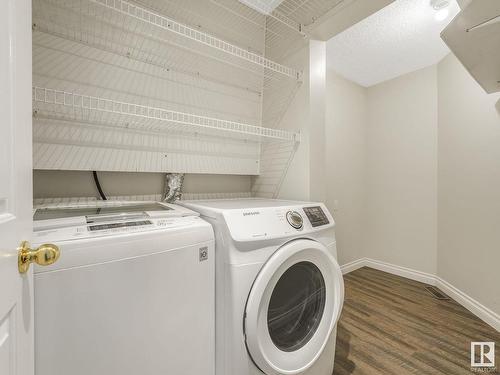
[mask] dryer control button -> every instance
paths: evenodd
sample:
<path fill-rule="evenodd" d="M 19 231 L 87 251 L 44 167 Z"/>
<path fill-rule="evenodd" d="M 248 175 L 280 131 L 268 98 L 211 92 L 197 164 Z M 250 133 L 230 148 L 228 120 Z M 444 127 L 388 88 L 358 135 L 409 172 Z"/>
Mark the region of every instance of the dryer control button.
<path fill-rule="evenodd" d="M 303 226 L 303 221 L 302 217 L 298 212 L 294 211 L 288 211 L 286 214 L 286 218 L 288 222 L 293 228 L 297 229 L 301 229 Z"/>

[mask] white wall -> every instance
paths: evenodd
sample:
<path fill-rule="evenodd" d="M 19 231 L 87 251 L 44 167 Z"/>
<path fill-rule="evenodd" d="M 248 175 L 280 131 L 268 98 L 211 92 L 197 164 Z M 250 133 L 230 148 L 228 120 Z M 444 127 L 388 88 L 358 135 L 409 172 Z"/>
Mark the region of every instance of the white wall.
<path fill-rule="evenodd" d="M 437 69 L 433 66 L 400 77 L 372 87 L 367 90 L 368 110 L 368 122 L 366 138 L 366 195 L 364 239 L 364 250 L 367 257 L 430 273 L 436 273 L 437 216 Z"/>
<path fill-rule="evenodd" d="M 92 172 L 86 171 L 69 171 L 35 170 L 33 174 L 34 188 L 34 198 L 97 197 L 98 193 L 93 180 Z M 164 173 L 149 173 L 99 172 L 98 176 L 102 187 L 107 196 L 126 196 L 162 194 L 164 186 Z M 241 193 L 250 191 L 251 176 L 226 175 L 186 174 L 184 182 L 183 192 L 188 193 Z"/>
<path fill-rule="evenodd" d="M 301 141 L 292 160 L 288 171 L 284 177 L 283 183 L 277 198 L 308 201 L 325 201 L 327 188 L 325 173 L 325 125 L 326 59 L 326 42 L 311 40 L 306 46 L 288 57 L 283 63 L 287 65 L 304 67 L 301 86 L 295 95 L 282 120 L 278 125 L 281 128 L 301 132 Z"/>
<path fill-rule="evenodd" d="M 326 201 L 327 181 L 325 173 L 326 165 L 326 135 L 325 131 L 326 111 L 326 43 L 322 41 L 311 40 L 310 45 L 309 68 L 310 72 L 309 79 L 310 101 L 310 114 L 308 124 L 309 128 L 310 146 L 310 164 L 309 168 L 310 172 L 310 200 L 321 202 Z"/>
<path fill-rule="evenodd" d="M 364 257 L 363 248 L 365 206 L 366 142 L 367 112 L 367 96 L 366 89 L 337 75 L 334 71 L 328 69 L 327 74 L 326 107 L 326 171 L 325 175 L 327 183 L 326 204 L 333 215 L 336 223 L 336 232 L 339 262 L 344 264 Z"/>
<path fill-rule="evenodd" d="M 315 39 L 304 45 L 303 40 L 297 40 L 295 44 L 289 47 L 284 55 L 274 52 L 284 52 L 280 49 L 266 51 L 267 56 L 276 59 L 287 66 L 301 67 L 304 73 L 302 85 L 295 96 L 278 127 L 290 130 L 300 131 L 302 140 L 286 174 L 278 196 L 282 199 L 309 200 L 328 200 L 328 187 L 326 171 L 331 169 L 328 154 L 328 125 L 332 121 L 325 118 L 325 98 L 320 98 L 326 91 L 326 101 L 331 93 L 327 92 L 329 88 L 324 86 L 324 77 L 326 70 L 326 57 L 321 57 L 324 51 L 321 40 L 327 40 L 392 2 L 394 0 L 372 0 L 368 1 L 345 1 L 322 18 L 312 31 Z M 327 124 L 324 129 L 318 126 L 319 121 Z M 323 107 L 320 113 L 311 113 L 311 109 L 315 111 Z M 353 106 L 351 114 L 356 117 Z M 318 142 L 326 143 L 318 147 Z M 320 74 L 313 70 L 320 69 Z M 311 77 L 317 82 L 310 82 Z M 312 121 L 315 125 L 311 129 Z"/>
<path fill-rule="evenodd" d="M 337 224 L 337 234 L 340 264 L 345 264 L 363 256 L 436 275 L 495 312 L 500 312 L 500 270 L 500 94 L 487 95 L 452 54 L 438 64 L 366 89 L 329 72 L 327 83 L 326 139 L 327 169 L 327 205 L 333 211 Z"/>
<path fill-rule="evenodd" d="M 437 224 L 437 67 L 430 67 L 395 79 L 367 89 L 341 77 L 332 71 L 327 72 L 326 144 L 327 206 L 333 213 L 336 223 L 339 259 L 341 265 L 363 257 L 367 257 L 434 274 L 436 270 Z"/>
<path fill-rule="evenodd" d="M 283 129 L 301 132 L 301 141 L 293 157 L 288 171 L 285 176 L 278 196 L 280 199 L 309 200 L 310 192 L 310 174 L 309 119 L 309 92 L 309 45 L 308 44 L 281 63 L 302 67 L 303 71 L 303 81 L 290 104 L 282 120 L 278 126 Z"/>
<path fill-rule="evenodd" d="M 288 57 L 282 62 L 286 65 L 303 67 L 302 83 L 295 95 L 278 127 L 289 130 L 300 132 L 301 136 L 301 141 L 294 155 L 279 192 L 278 198 L 307 201 L 325 201 L 327 188 L 325 173 L 325 125 L 326 59 L 326 42 L 311 40 L 307 45 Z"/>
<path fill-rule="evenodd" d="M 438 214 L 438 275 L 495 312 L 500 313 L 500 117 L 500 94 L 487 95 L 452 54 L 438 64 L 439 116 L 439 169 L 438 192 L 439 209 Z"/>

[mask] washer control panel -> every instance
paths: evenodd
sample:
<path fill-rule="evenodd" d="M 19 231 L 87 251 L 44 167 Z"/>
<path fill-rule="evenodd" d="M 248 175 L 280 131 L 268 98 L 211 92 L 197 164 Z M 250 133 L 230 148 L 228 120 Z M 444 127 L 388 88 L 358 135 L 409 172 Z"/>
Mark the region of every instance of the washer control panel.
<path fill-rule="evenodd" d="M 286 214 L 286 219 L 291 226 L 296 229 L 299 230 L 303 228 L 303 219 L 301 215 L 296 211 L 288 211 Z"/>
<path fill-rule="evenodd" d="M 103 224 L 93 225 L 89 225 L 88 228 L 89 231 L 107 230 L 111 229 L 124 228 L 134 227 L 146 225 L 151 225 L 154 223 L 150 220 L 142 220 L 138 221 L 132 221 L 116 222 Z"/>
<path fill-rule="evenodd" d="M 151 217 L 147 219 L 116 221 L 110 222 L 88 223 L 85 217 L 81 217 L 70 225 L 64 226 L 48 226 L 35 228 L 33 235 L 35 242 L 58 242 L 70 240 L 96 238 L 106 236 L 131 234 L 134 233 L 173 229 L 188 226 L 201 219 L 197 216 L 187 216 L 185 217 L 157 218 Z"/>

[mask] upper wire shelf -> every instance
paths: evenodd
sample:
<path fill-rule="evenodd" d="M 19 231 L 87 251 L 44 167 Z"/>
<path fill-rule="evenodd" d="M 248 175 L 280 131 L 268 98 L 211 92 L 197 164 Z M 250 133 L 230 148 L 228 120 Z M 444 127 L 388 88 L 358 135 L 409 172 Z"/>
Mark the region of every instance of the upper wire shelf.
<path fill-rule="evenodd" d="M 105 98 L 68 92 L 49 88 L 33 87 L 33 107 L 35 117 L 50 118 L 62 120 L 67 120 L 126 129 L 133 129 L 153 131 L 186 132 L 197 134 L 203 134 L 216 135 L 263 141 L 287 141 L 300 142 L 300 134 L 278 129 L 268 128 L 188 113 L 174 111 L 166 109 L 112 100 Z"/>
<path fill-rule="evenodd" d="M 156 28 L 174 33 L 188 39 L 208 46 L 223 52 L 284 75 L 294 79 L 300 79 L 300 72 L 292 68 L 284 66 L 255 53 L 246 50 L 223 40 L 180 23 L 170 18 L 158 14 L 123 0 L 87 0 L 91 3 L 98 4 L 112 10 L 120 13 L 128 17 L 132 17 Z"/>
<path fill-rule="evenodd" d="M 42 8 L 47 5 L 53 5 L 53 11 L 58 17 L 46 15 L 45 20 L 49 24 L 42 27 L 42 31 L 50 31 L 74 40 L 89 41 L 89 35 L 96 42 L 109 47 L 109 44 L 120 44 L 126 41 L 123 35 L 110 36 L 110 28 L 117 28 L 126 33 L 147 38 L 156 43 L 165 43 L 224 63 L 267 76 L 280 75 L 296 81 L 301 80 L 301 71 L 278 63 L 214 36 L 142 7 L 123 0 L 35 0 L 34 7 L 38 5 L 35 15 L 42 14 L 48 10 Z M 140 52 L 148 54 L 154 53 L 158 46 L 151 46 L 138 40 L 134 41 L 146 48 Z M 53 25 L 52 22 L 62 22 L 66 24 Z M 61 17 L 63 11 L 68 13 Z"/>

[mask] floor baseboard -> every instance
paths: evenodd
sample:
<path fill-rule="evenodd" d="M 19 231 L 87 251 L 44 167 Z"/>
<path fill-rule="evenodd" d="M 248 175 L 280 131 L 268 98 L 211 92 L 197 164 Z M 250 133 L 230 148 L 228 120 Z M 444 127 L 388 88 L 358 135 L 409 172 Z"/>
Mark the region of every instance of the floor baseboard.
<path fill-rule="evenodd" d="M 496 313 L 468 295 L 440 277 L 436 277 L 436 281 L 435 285 L 450 297 L 463 306 L 468 310 L 488 324 L 500 332 L 500 315 Z"/>
<path fill-rule="evenodd" d="M 360 258 L 360 259 L 353 261 L 343 265 L 340 267 L 342 272 L 342 274 L 346 274 L 356 270 L 365 266 L 366 266 L 365 258 Z"/>
<path fill-rule="evenodd" d="M 435 285 L 436 279 L 435 275 L 420 271 L 380 261 L 369 258 L 365 258 L 365 262 L 366 266 L 382 271 L 397 275 L 403 277 L 413 280 L 425 283 L 432 285 Z"/>
<path fill-rule="evenodd" d="M 450 297 L 460 304 L 475 315 L 498 331 L 500 331 L 500 316 L 445 280 L 435 275 L 428 273 L 392 264 L 369 258 L 361 258 L 341 266 L 342 273 L 347 274 L 365 266 L 417 281 L 436 286 Z"/>

